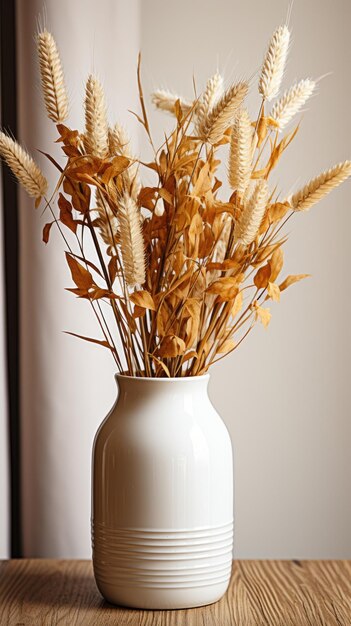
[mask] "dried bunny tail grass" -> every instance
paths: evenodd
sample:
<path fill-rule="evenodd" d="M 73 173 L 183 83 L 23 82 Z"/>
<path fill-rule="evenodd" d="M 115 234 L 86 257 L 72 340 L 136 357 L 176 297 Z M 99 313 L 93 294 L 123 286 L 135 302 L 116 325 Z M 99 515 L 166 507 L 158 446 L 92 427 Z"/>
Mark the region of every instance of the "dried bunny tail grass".
<path fill-rule="evenodd" d="M 188 101 L 173 93 L 167 90 L 157 90 L 151 95 L 151 99 L 153 103 L 158 109 L 175 114 L 175 105 L 178 99 L 180 102 L 180 104 L 183 114 L 187 114 L 191 110 L 193 103 Z"/>
<path fill-rule="evenodd" d="M 120 197 L 118 214 L 120 237 L 120 242 L 124 271 L 126 281 L 129 286 L 142 285 L 145 281 L 145 259 L 144 244 L 140 214 L 140 211 L 134 199 L 128 195 Z"/>
<path fill-rule="evenodd" d="M 232 86 L 224 93 L 220 99 L 205 118 L 199 126 L 198 133 L 202 140 L 214 144 L 221 140 L 226 129 L 233 123 L 239 108 L 243 101 L 248 91 L 248 83 L 243 81 Z"/>
<path fill-rule="evenodd" d="M 289 45 L 290 37 L 290 33 L 286 25 L 279 27 L 274 33 L 271 39 L 263 64 L 259 81 L 259 92 L 263 98 L 269 101 L 275 97 L 278 94 L 284 72 Z"/>
<path fill-rule="evenodd" d="M 32 158 L 17 142 L 1 131 L 0 132 L 0 154 L 18 180 L 30 196 L 39 199 L 46 194 L 48 186 L 46 179 Z"/>
<path fill-rule="evenodd" d="M 48 117 L 56 123 L 62 123 L 67 119 L 69 110 L 68 103 L 68 99 L 62 66 L 56 43 L 51 33 L 46 30 L 42 30 L 36 37 L 43 94 Z"/>
<path fill-rule="evenodd" d="M 89 75 L 86 85 L 85 110 L 85 148 L 87 153 L 100 158 L 105 158 L 109 151 L 108 140 L 108 128 L 104 92 L 101 84 L 95 76 Z"/>
<path fill-rule="evenodd" d="M 241 215 L 235 226 L 235 239 L 245 245 L 249 245 L 255 238 L 259 230 L 266 208 L 268 197 L 268 188 L 267 181 L 263 179 L 259 179 L 256 183 L 251 194 L 244 200 L 244 207 Z"/>
<path fill-rule="evenodd" d="M 206 86 L 205 90 L 198 102 L 196 106 L 196 128 L 201 128 L 201 124 L 205 119 L 208 114 L 221 96 L 222 96 L 224 87 L 224 79 L 218 72 L 208 80 Z"/>
<path fill-rule="evenodd" d="M 231 138 L 229 158 L 228 177 L 229 183 L 232 189 L 236 189 L 240 197 L 243 196 L 250 180 L 251 172 L 251 165 L 253 149 L 253 130 L 250 118 L 246 109 L 241 109 L 234 123 Z"/>
<path fill-rule="evenodd" d="M 351 174 L 351 161 L 346 161 L 336 165 L 332 168 L 322 173 L 317 177 L 313 179 L 303 188 L 291 197 L 290 203 L 294 211 L 303 211 L 307 210 L 312 206 L 319 201 L 331 191 L 347 179 Z"/>
<path fill-rule="evenodd" d="M 110 156 L 121 155 L 133 161 L 129 166 L 122 174 L 122 178 L 127 188 L 133 197 L 137 197 L 141 187 L 138 175 L 138 164 L 135 160 L 135 157 L 132 152 L 130 139 L 125 130 L 120 124 L 116 123 L 113 127 L 108 129 L 109 150 Z"/>
<path fill-rule="evenodd" d="M 95 198 L 96 200 L 96 209 L 98 216 L 95 221 L 96 226 L 99 228 L 100 235 L 105 244 L 114 248 L 118 242 L 118 220 L 108 203 L 102 199 L 98 190 L 96 190 Z"/>
<path fill-rule="evenodd" d="M 315 80 L 305 79 L 300 81 L 285 92 L 279 101 L 273 106 L 270 117 L 276 121 L 279 127 L 281 131 L 290 121 L 293 117 L 301 108 L 312 94 L 316 86 Z"/>
<path fill-rule="evenodd" d="M 131 151 L 130 140 L 124 128 L 120 124 L 116 123 L 113 127 L 108 129 L 108 133 L 109 145 L 110 156 L 121 155 L 125 156 L 128 158 L 133 158 Z"/>

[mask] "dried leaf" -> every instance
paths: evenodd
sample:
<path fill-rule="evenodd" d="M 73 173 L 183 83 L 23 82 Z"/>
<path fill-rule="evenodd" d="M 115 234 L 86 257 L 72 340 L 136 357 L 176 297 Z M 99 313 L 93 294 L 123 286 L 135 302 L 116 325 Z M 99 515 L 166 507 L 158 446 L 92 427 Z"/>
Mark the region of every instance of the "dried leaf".
<path fill-rule="evenodd" d="M 153 354 L 148 354 L 148 356 L 154 360 L 163 370 L 166 374 L 168 378 L 171 378 L 171 375 L 168 368 L 164 362 L 159 359 Z"/>
<path fill-rule="evenodd" d="M 222 277 L 213 282 L 207 289 L 206 292 L 210 294 L 218 295 L 222 301 L 228 301 L 235 298 L 238 292 L 238 277 Z"/>
<path fill-rule="evenodd" d="M 310 276 L 309 274 L 301 274 L 297 275 L 289 275 L 279 286 L 280 292 L 284 291 L 286 289 L 290 286 L 299 281 Z"/>
<path fill-rule="evenodd" d="M 233 305 L 231 310 L 231 314 L 233 318 L 241 311 L 243 304 L 243 293 L 241 292 L 239 292 L 236 296 L 234 300 Z"/>
<path fill-rule="evenodd" d="M 92 338 L 84 336 L 68 331 L 64 331 L 65 333 L 70 335 L 84 340 L 88 342 L 91 342 L 110 349 L 111 351 L 115 351 L 114 350 L 113 346 L 109 344 L 106 340 L 99 340 Z"/>
<path fill-rule="evenodd" d="M 256 300 L 253 304 L 253 309 L 255 313 L 256 320 L 258 320 L 262 323 L 265 328 L 267 328 L 269 324 L 271 318 L 270 309 L 261 307 Z"/>
<path fill-rule="evenodd" d="M 274 252 L 270 260 L 270 265 L 271 269 L 270 280 L 271 282 L 275 282 L 276 279 L 282 270 L 284 259 L 283 251 L 281 247 L 278 247 Z"/>
<path fill-rule="evenodd" d="M 210 167 L 209 162 L 206 162 L 200 170 L 198 177 L 194 186 L 191 193 L 192 196 L 202 196 L 211 189 L 211 182 L 209 174 L 209 169 Z"/>
<path fill-rule="evenodd" d="M 259 289 L 264 289 L 267 287 L 271 274 L 271 266 L 269 261 L 265 266 L 261 267 L 257 272 L 254 277 L 254 282 L 255 286 Z"/>
<path fill-rule="evenodd" d="M 105 170 L 101 177 L 101 181 L 105 184 L 109 184 L 111 180 L 123 172 L 128 167 L 130 163 L 130 159 L 129 159 L 124 156 L 115 156 L 111 162 L 111 164 Z"/>
<path fill-rule="evenodd" d="M 279 302 L 280 300 L 280 291 L 279 287 L 276 283 L 270 282 L 269 281 L 267 291 L 269 296 L 271 297 L 273 301 Z"/>
<path fill-rule="evenodd" d="M 216 352 L 220 354 L 225 354 L 233 350 L 236 344 L 234 340 L 232 339 L 227 339 L 224 343 L 220 345 Z"/>
<path fill-rule="evenodd" d="M 291 207 L 288 202 L 282 203 L 278 202 L 269 206 L 268 212 L 268 216 L 271 223 L 274 223 L 280 221 L 286 214 Z"/>
<path fill-rule="evenodd" d="M 60 211 L 60 221 L 69 228 L 72 232 L 76 233 L 77 225 L 72 216 L 72 206 L 70 202 L 64 197 L 62 193 L 59 194 L 58 204 Z"/>
<path fill-rule="evenodd" d="M 144 290 L 140 290 L 132 293 L 129 297 L 132 302 L 138 307 L 155 311 L 156 310 L 156 306 L 152 296 L 148 291 Z"/>
<path fill-rule="evenodd" d="M 51 228 L 54 222 L 51 222 L 44 225 L 42 239 L 44 243 L 48 243 L 49 239 L 50 233 Z"/>
<path fill-rule="evenodd" d="M 91 273 L 78 262 L 70 253 L 66 252 L 66 259 L 69 266 L 71 272 L 72 278 L 77 287 L 81 289 L 85 289 L 89 290 L 93 284 L 93 279 Z"/>
<path fill-rule="evenodd" d="M 186 348 L 185 343 L 181 338 L 175 335 L 166 335 L 163 339 L 159 348 L 157 352 L 158 356 L 164 358 L 173 358 L 181 355 L 185 353 Z"/>

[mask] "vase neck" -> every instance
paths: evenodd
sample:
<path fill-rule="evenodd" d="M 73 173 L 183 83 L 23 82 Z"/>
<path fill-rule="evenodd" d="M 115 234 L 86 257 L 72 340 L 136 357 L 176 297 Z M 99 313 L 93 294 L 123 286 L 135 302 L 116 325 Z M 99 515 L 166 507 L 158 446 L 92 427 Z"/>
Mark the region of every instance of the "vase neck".
<path fill-rule="evenodd" d="M 130 395 L 143 396 L 161 396 L 168 395 L 170 396 L 188 394 L 195 395 L 199 394 L 203 395 L 207 395 L 207 389 L 210 375 L 178 378 L 153 378 L 131 377 L 118 374 L 115 376 L 120 396 Z"/>

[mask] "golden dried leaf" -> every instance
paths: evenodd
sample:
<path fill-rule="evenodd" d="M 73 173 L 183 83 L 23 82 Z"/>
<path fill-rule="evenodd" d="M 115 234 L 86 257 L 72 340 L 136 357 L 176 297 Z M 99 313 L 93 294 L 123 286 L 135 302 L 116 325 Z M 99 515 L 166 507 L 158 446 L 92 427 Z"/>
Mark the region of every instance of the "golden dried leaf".
<path fill-rule="evenodd" d="M 181 355 L 185 352 L 186 348 L 185 343 L 181 338 L 175 335 L 166 335 L 163 339 L 159 348 L 157 352 L 158 356 L 164 358 L 174 358 Z"/>
<path fill-rule="evenodd" d="M 207 289 L 206 292 L 214 295 L 218 295 L 222 301 L 227 301 L 231 300 L 235 298 L 238 292 L 238 277 L 222 277 L 213 282 Z"/>
<path fill-rule="evenodd" d="M 140 191 L 138 197 L 138 205 L 146 208 L 152 211 L 154 209 L 155 203 L 155 199 L 158 192 L 158 188 L 154 187 L 143 187 Z"/>
<path fill-rule="evenodd" d="M 173 197 L 171 193 L 166 189 L 164 188 L 160 188 L 158 192 L 162 199 L 164 199 L 168 204 L 173 205 Z"/>
<path fill-rule="evenodd" d="M 66 259 L 69 266 L 71 272 L 72 278 L 77 287 L 81 289 L 90 289 L 93 284 L 93 279 L 91 273 L 85 268 L 73 257 L 66 251 Z"/>
<path fill-rule="evenodd" d="M 139 317 L 144 317 L 146 314 L 146 309 L 142 307 L 135 305 L 134 307 L 133 314 L 132 314 L 134 319 L 141 318 Z"/>
<path fill-rule="evenodd" d="M 280 291 L 279 287 L 276 283 L 270 282 L 268 284 L 268 289 L 267 287 L 268 294 L 272 299 L 274 301 L 279 302 L 280 300 Z"/>
<path fill-rule="evenodd" d="M 115 156 L 108 167 L 105 170 L 101 177 L 101 181 L 105 184 L 109 184 L 111 180 L 120 174 L 128 167 L 130 163 L 130 159 L 129 159 L 124 156 Z"/>
<path fill-rule="evenodd" d="M 269 324 L 271 318 L 270 309 L 261 307 L 257 302 L 256 300 L 253 304 L 253 308 L 255 312 L 256 321 L 257 320 L 258 320 L 262 323 L 265 328 L 267 328 Z"/>
<path fill-rule="evenodd" d="M 198 355 L 196 351 L 194 350 L 192 350 L 188 352 L 184 354 L 184 355 L 182 358 L 182 363 L 184 363 L 193 358 L 198 359 Z"/>
<path fill-rule="evenodd" d="M 148 356 L 154 360 L 163 370 L 166 374 L 168 378 L 171 378 L 171 375 L 168 368 L 165 363 L 152 354 L 148 354 Z"/>
<path fill-rule="evenodd" d="M 232 339 L 227 339 L 224 343 L 220 345 L 216 352 L 220 354 L 225 354 L 233 350 L 234 349 L 236 344 L 234 340 Z"/>
<path fill-rule="evenodd" d="M 264 289 L 267 287 L 271 274 L 271 266 L 269 261 L 265 266 L 261 267 L 257 272 L 254 277 L 254 282 L 255 286 L 259 289 Z"/>
<path fill-rule="evenodd" d="M 277 202 L 269 206 L 268 213 L 269 219 L 271 223 L 274 223 L 280 221 L 286 214 L 291 207 L 288 202 L 283 203 Z"/>
<path fill-rule="evenodd" d="M 284 260 L 284 255 L 281 246 L 274 251 L 270 260 L 271 272 L 270 277 L 270 281 L 274 283 L 276 279 L 280 273 L 282 269 Z"/>
<path fill-rule="evenodd" d="M 49 239 L 50 231 L 52 226 L 54 222 L 46 223 L 43 229 L 42 239 L 44 243 L 48 243 Z"/>
<path fill-rule="evenodd" d="M 64 331 L 65 333 L 66 334 L 79 338 L 88 342 L 91 342 L 98 345 L 109 348 L 111 351 L 115 351 L 114 350 L 113 346 L 109 344 L 106 340 L 100 340 L 84 336 L 68 331 Z"/>
<path fill-rule="evenodd" d="M 279 288 L 281 292 L 283 291 L 293 284 L 301 280 L 310 276 L 310 274 L 301 274 L 297 275 L 289 275 L 279 286 Z"/>
<path fill-rule="evenodd" d="M 241 311 L 243 304 L 243 294 L 241 290 L 236 296 L 234 300 L 231 312 L 232 317 L 234 317 Z"/>
<path fill-rule="evenodd" d="M 70 202 L 64 197 L 62 193 L 59 194 L 58 204 L 60 211 L 60 221 L 66 226 L 73 232 L 76 233 L 77 228 L 77 224 L 72 216 L 72 206 Z"/>
<path fill-rule="evenodd" d="M 200 170 L 198 177 L 194 186 L 191 193 L 192 196 L 202 196 L 211 189 L 211 180 L 209 175 L 210 167 L 209 162 L 206 162 Z"/>
<path fill-rule="evenodd" d="M 191 246 L 194 246 L 196 237 L 197 236 L 201 234 L 203 230 L 203 224 L 202 219 L 199 213 L 196 213 L 192 219 L 191 222 L 188 233 L 189 238 L 189 242 Z"/>
<path fill-rule="evenodd" d="M 148 291 L 144 290 L 139 290 L 141 291 L 136 291 L 129 295 L 130 300 L 138 307 L 151 310 L 156 310 L 156 306 L 152 296 Z"/>

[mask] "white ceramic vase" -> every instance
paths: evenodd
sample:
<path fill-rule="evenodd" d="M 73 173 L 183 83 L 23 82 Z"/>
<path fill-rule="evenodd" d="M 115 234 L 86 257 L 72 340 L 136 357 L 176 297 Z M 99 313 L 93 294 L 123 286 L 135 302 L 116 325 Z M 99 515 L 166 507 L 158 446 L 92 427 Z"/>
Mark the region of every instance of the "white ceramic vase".
<path fill-rule="evenodd" d="M 229 583 L 232 562 L 233 520 L 232 450 L 228 431 L 209 399 L 207 391 L 209 376 L 167 379 L 137 378 L 117 375 L 119 394 L 116 403 L 96 434 L 93 451 L 92 531 L 94 575 L 100 592 L 111 603 L 145 609 L 171 609 L 195 607 L 215 602 L 225 593 Z"/>

